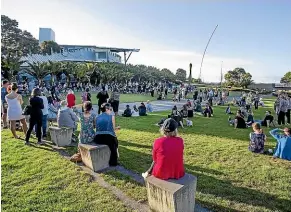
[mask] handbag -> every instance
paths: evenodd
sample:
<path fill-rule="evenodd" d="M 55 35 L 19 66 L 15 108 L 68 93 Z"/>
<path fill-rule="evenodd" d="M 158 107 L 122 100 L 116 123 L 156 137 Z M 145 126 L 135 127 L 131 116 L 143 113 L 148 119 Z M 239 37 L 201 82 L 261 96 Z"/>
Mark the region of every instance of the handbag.
<path fill-rule="evenodd" d="M 23 110 L 22 115 L 28 116 L 26 115 L 31 115 L 32 108 L 31 105 L 29 105 L 25 106 L 25 108 Z"/>

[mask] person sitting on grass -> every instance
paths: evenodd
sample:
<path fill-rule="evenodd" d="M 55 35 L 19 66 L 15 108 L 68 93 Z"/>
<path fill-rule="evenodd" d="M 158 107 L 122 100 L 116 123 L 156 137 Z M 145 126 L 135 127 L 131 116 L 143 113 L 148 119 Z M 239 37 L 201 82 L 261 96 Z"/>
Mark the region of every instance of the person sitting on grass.
<path fill-rule="evenodd" d="M 213 116 L 213 110 L 211 106 L 207 103 L 205 108 L 203 112 L 204 117 L 209 117 Z"/>
<path fill-rule="evenodd" d="M 56 121 L 57 119 L 57 115 L 58 111 L 56 107 L 55 107 L 53 103 L 53 99 L 50 95 L 47 99 L 48 99 L 48 113 L 47 120 L 51 122 Z"/>
<path fill-rule="evenodd" d="M 266 136 L 263 132 L 259 123 L 253 123 L 252 126 L 254 132 L 251 132 L 249 138 L 250 136 L 249 150 L 254 153 L 264 153 L 264 145 L 266 141 Z"/>
<path fill-rule="evenodd" d="M 194 111 L 197 112 L 202 113 L 202 109 L 201 102 L 198 100 L 196 100 L 194 106 Z"/>
<path fill-rule="evenodd" d="M 148 112 L 151 112 L 149 113 L 153 112 L 153 107 L 149 100 L 148 99 L 146 107 Z"/>
<path fill-rule="evenodd" d="M 269 127 L 269 124 L 273 122 L 274 118 L 272 114 L 271 116 L 271 111 L 266 111 L 266 114 L 264 118 L 261 123 L 262 126 L 266 126 Z"/>
<path fill-rule="evenodd" d="M 247 121 L 246 122 L 247 126 L 252 126 L 252 125 L 254 122 L 254 118 L 252 110 L 249 110 L 248 113 Z"/>
<path fill-rule="evenodd" d="M 123 114 L 121 115 L 124 117 L 131 117 L 132 116 L 132 112 L 129 105 L 126 105 L 126 109 L 125 109 Z"/>
<path fill-rule="evenodd" d="M 242 114 L 240 110 L 238 110 L 236 116 L 234 120 L 231 120 L 230 116 L 229 119 L 229 123 L 236 128 L 244 128 L 248 127 L 246 125 L 246 123 Z"/>
<path fill-rule="evenodd" d="M 153 146 L 152 156 L 153 160 L 152 164 L 148 171 L 147 171 L 141 175 L 145 178 L 151 175 L 157 178 L 165 180 L 170 179 L 177 179 L 182 178 L 185 174 L 185 172 L 183 160 L 184 142 L 182 138 L 178 137 L 178 133 L 177 129 L 178 125 L 174 119 L 169 118 L 165 120 L 161 128 L 161 132 L 163 135 L 163 137 L 156 139 Z"/>
<path fill-rule="evenodd" d="M 231 112 L 231 108 L 229 103 L 228 106 L 229 107 L 227 107 L 225 112 L 227 112 L 225 113 L 230 115 L 234 113 Z"/>
<path fill-rule="evenodd" d="M 186 103 L 184 106 L 183 104 L 183 110 L 182 108 L 181 113 L 183 118 L 187 118 L 188 116 L 188 107 Z"/>
<path fill-rule="evenodd" d="M 291 161 L 291 129 L 289 128 L 284 128 L 284 130 L 278 129 L 274 129 L 270 131 L 270 133 L 277 141 L 276 149 L 275 149 L 273 157 L 275 158 L 279 158 Z M 284 132 L 284 135 L 280 134 L 280 130 Z"/>
<path fill-rule="evenodd" d="M 170 116 L 167 117 L 170 118 L 171 118 L 175 120 L 178 124 L 180 126 L 183 128 L 184 127 L 183 124 L 183 118 L 182 114 L 178 111 L 177 106 L 175 105 L 172 110 L 172 112 Z"/>
<path fill-rule="evenodd" d="M 246 118 L 248 115 L 246 110 L 245 107 L 242 106 L 242 108 L 241 106 L 239 110 L 241 111 L 241 116 L 242 114 L 243 118 Z"/>
<path fill-rule="evenodd" d="M 146 107 L 144 103 L 142 102 L 140 106 L 138 107 L 139 115 L 140 116 L 147 116 L 146 111 Z"/>

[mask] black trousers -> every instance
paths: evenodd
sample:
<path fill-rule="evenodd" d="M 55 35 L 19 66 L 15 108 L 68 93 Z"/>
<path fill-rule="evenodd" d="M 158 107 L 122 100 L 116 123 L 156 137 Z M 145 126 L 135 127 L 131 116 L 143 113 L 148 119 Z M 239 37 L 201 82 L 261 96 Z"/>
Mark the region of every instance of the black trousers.
<path fill-rule="evenodd" d="M 287 113 L 280 111 L 278 115 L 278 125 L 282 125 L 281 124 L 285 125 L 285 114 Z"/>
<path fill-rule="evenodd" d="M 94 143 L 99 144 L 107 145 L 109 148 L 111 152 L 110 156 L 109 165 L 112 166 L 117 166 L 118 155 L 117 154 L 118 142 L 117 138 L 111 135 L 107 134 L 99 134 L 94 137 Z"/>
<path fill-rule="evenodd" d="M 258 110 L 258 106 L 259 102 L 257 101 L 254 102 L 255 110 Z"/>
<path fill-rule="evenodd" d="M 42 121 L 42 117 L 31 117 L 29 121 L 29 126 L 28 130 L 26 134 L 26 142 L 30 142 L 29 141 L 31 135 L 32 129 L 33 131 L 35 124 L 36 126 L 36 137 L 38 138 L 38 142 L 41 142 L 42 132 L 41 134 Z"/>
<path fill-rule="evenodd" d="M 286 113 L 287 121 L 288 124 L 290 124 L 290 109 L 288 109 Z"/>

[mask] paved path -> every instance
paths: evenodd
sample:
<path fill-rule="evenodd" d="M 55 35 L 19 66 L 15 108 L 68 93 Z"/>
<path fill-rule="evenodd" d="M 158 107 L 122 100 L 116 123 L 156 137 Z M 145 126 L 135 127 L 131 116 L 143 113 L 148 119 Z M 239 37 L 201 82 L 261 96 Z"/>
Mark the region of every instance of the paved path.
<path fill-rule="evenodd" d="M 175 102 L 168 100 L 158 100 L 156 101 L 151 101 L 151 103 L 153 107 L 153 112 L 157 112 L 171 110 L 175 104 L 178 108 L 181 108 L 186 102 L 186 100 L 182 100 L 179 102 Z M 133 103 L 121 103 L 119 106 L 119 114 L 121 115 L 124 111 L 126 107 L 126 105 L 129 105 L 132 110 L 134 105 L 139 106 L 141 102 L 135 102 Z M 99 106 L 95 105 L 93 107 L 95 111 L 98 111 L 98 107 Z M 203 106 L 206 103 L 202 103 Z"/>

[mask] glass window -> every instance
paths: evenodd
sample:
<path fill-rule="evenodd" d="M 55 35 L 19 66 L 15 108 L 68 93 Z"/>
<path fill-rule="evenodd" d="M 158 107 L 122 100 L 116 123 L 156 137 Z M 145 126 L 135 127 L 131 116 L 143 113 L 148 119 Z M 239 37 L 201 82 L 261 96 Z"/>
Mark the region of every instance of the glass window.
<path fill-rule="evenodd" d="M 107 58 L 106 53 L 107 52 L 99 52 L 98 54 L 98 58 L 101 59 L 106 59 Z"/>

